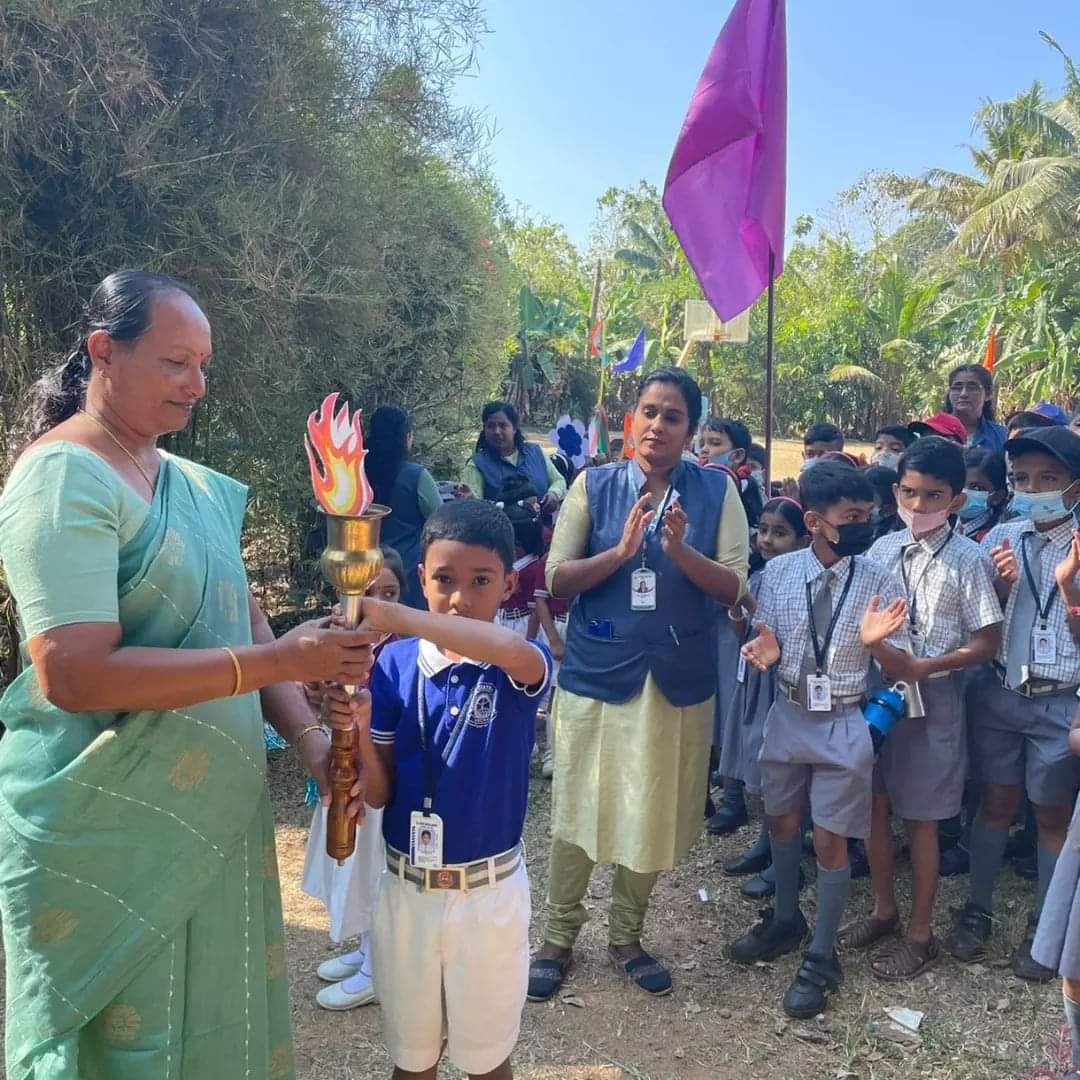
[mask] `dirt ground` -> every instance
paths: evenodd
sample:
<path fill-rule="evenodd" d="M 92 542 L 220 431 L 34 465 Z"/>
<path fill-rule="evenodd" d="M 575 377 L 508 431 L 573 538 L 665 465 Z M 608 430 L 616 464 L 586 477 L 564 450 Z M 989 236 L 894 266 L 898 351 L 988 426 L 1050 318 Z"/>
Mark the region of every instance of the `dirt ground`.
<path fill-rule="evenodd" d="M 795 968 L 793 956 L 749 971 L 723 959 L 722 945 L 751 925 L 757 910 L 738 893 L 738 881 L 724 877 L 719 865 L 753 838 L 748 827 L 725 841 L 704 837 L 679 869 L 660 878 L 647 928 L 647 944 L 675 970 L 676 990 L 666 998 L 651 1000 L 631 986 L 606 963 L 605 926 L 610 874 L 597 871 L 588 902 L 593 916 L 578 946 L 578 966 L 555 1003 L 527 1006 L 515 1060 L 518 1080 L 759 1080 L 779 1077 L 878 1080 L 915 1076 L 923 1080 L 1003 1080 L 1051 1076 L 1048 1063 L 1061 1060 L 1060 990 L 1055 985 L 1034 988 L 1013 978 L 1007 967 L 1011 943 L 1019 938 L 1032 896 L 1031 885 L 1004 870 L 993 951 L 986 962 L 965 967 L 947 960 L 914 984 L 886 985 L 872 977 L 862 956 L 845 960 L 847 983 L 822 1020 L 803 1023 L 786 1020 L 778 1004 Z M 309 813 L 302 805 L 303 780 L 286 753 L 272 761 L 271 781 L 278 821 L 278 850 L 287 923 L 299 1076 L 303 1080 L 363 1080 L 389 1075 L 390 1064 L 381 1046 L 377 1005 L 341 1015 L 322 1012 L 314 1004 L 317 964 L 333 953 L 323 909 L 298 891 Z M 551 788 L 536 772 L 533 780 L 526 838 L 534 907 L 533 940 L 538 947 L 542 930 Z M 875 1033 L 890 1005 L 924 1011 L 918 1045 L 904 1046 Z M 967 878 L 946 880 L 939 909 L 961 902 Z M 868 904 L 868 881 L 855 883 L 852 910 Z M 813 884 L 804 893 L 804 908 L 812 922 Z M 446 1066 L 443 1076 L 460 1075 Z"/>
<path fill-rule="evenodd" d="M 822 1019 L 805 1023 L 786 1020 L 778 1004 L 796 966 L 794 956 L 750 970 L 724 960 L 722 945 L 745 930 L 757 915 L 753 904 L 740 897 L 737 880 L 723 877 L 720 865 L 754 837 L 751 826 L 724 841 L 704 836 L 681 867 L 661 878 L 655 893 L 644 942 L 675 971 L 675 991 L 666 998 L 651 1000 L 626 982 L 606 962 L 605 925 L 611 874 L 598 869 L 587 902 L 593 916 L 577 948 L 577 966 L 558 1001 L 527 1006 L 515 1060 L 518 1080 L 762 1080 L 780 1077 L 832 1080 L 1016 1080 L 1055 1077 L 1049 1063 L 1064 1061 L 1058 985 L 1034 987 L 1014 979 L 1007 968 L 1011 944 L 1020 938 L 1033 889 L 1007 869 L 1003 872 L 993 950 L 986 962 L 963 967 L 948 959 L 914 984 L 886 985 L 870 976 L 863 956 L 845 959 L 846 984 Z M 315 1006 L 317 964 L 334 953 L 323 908 L 298 890 L 310 812 L 303 804 L 304 779 L 290 752 L 271 754 L 270 781 L 277 823 L 278 856 L 284 901 L 299 1080 L 372 1080 L 390 1075 L 390 1063 L 381 1045 L 377 1005 L 343 1014 L 324 1012 Z M 532 941 L 538 947 L 542 931 L 552 788 L 534 771 L 526 836 L 534 909 Z M 926 1013 L 916 1045 L 897 1044 L 878 1031 L 889 1006 L 903 1006 Z M 966 878 L 945 881 L 939 910 L 962 901 Z M 852 911 L 868 904 L 868 881 L 855 882 Z M 803 895 L 804 910 L 813 921 L 813 883 Z M 944 933 L 947 916 L 940 916 L 938 934 Z M 460 1078 L 448 1065 L 441 1075 Z"/>

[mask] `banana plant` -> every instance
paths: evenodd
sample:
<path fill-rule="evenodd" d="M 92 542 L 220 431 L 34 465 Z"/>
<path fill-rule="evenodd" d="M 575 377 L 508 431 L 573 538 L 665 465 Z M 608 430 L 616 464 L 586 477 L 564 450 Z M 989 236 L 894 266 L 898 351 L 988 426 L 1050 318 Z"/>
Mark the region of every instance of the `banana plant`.
<path fill-rule="evenodd" d="M 584 315 L 570 307 L 561 297 L 545 300 L 534 293 L 528 285 L 523 285 L 518 294 L 518 329 L 514 338 L 507 392 L 509 400 L 514 404 L 523 420 L 529 420 L 533 411 L 534 397 L 542 391 L 549 396 L 558 395 L 560 382 L 564 381 L 563 361 L 572 350 L 574 336 L 582 331 Z"/>

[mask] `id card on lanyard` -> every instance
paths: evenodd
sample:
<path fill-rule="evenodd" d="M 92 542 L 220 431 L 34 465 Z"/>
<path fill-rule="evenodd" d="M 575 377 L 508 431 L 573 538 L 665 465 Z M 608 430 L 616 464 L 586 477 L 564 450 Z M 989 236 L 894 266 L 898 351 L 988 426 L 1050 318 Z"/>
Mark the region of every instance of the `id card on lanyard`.
<path fill-rule="evenodd" d="M 823 640 L 819 639 L 814 610 L 814 601 L 810 582 L 806 581 L 806 599 L 810 636 L 816 664 L 816 673 L 806 677 L 806 706 L 808 711 L 829 712 L 833 709 L 831 680 L 826 671 L 829 651 L 835 629 L 852 585 L 856 571 L 856 563 L 852 557 L 849 567 L 849 572 L 838 602 L 830 618 Z"/>
<path fill-rule="evenodd" d="M 1057 664 L 1057 651 L 1056 632 L 1048 627 L 1048 617 L 1055 598 L 1059 592 L 1057 583 L 1051 588 L 1044 604 L 1030 565 L 1027 552 L 1027 542 L 1031 533 L 1025 533 L 1021 540 L 1022 561 L 1027 584 L 1030 589 L 1035 602 L 1037 616 L 1036 625 L 1032 630 L 1031 650 L 1032 662 L 1042 664 Z"/>
<path fill-rule="evenodd" d="M 674 491 L 673 487 L 669 484 L 661 503 L 643 538 L 641 551 L 642 559 L 641 566 L 631 573 L 631 584 L 630 607 L 632 611 L 655 611 L 657 607 L 657 573 L 647 566 L 649 540 L 657 531 L 669 505 Z"/>
<path fill-rule="evenodd" d="M 934 562 L 949 544 L 954 534 L 950 531 L 948 537 L 931 555 L 925 567 L 913 586 L 909 580 L 906 564 L 907 551 L 918 548 L 918 544 L 905 545 L 901 550 L 899 563 L 900 573 L 904 586 L 908 604 L 909 632 L 914 655 L 923 656 L 925 651 L 925 643 L 917 621 L 918 592 Z"/>
<path fill-rule="evenodd" d="M 417 868 L 435 870 L 443 868 L 445 833 L 443 819 L 432 808 L 438 784 L 435 772 L 434 751 L 428 740 L 426 694 L 427 679 L 418 672 L 417 683 L 417 713 L 420 745 L 424 764 L 424 795 L 421 810 L 415 810 L 410 813 L 409 862 Z M 443 757 L 444 764 L 457 738 L 472 714 L 480 681 L 478 680 L 469 697 L 466 707 L 459 716 L 449 737 Z"/>

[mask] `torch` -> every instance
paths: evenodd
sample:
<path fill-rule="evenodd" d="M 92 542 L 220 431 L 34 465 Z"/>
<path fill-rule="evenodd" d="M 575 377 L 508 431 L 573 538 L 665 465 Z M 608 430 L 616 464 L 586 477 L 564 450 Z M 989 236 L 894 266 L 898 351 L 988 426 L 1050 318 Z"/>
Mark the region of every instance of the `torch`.
<path fill-rule="evenodd" d="M 373 493 L 364 471 L 365 450 L 359 410 L 350 418 L 347 402 L 335 413 L 337 393 L 327 395 L 319 409 L 308 417 L 305 443 L 315 496 L 326 515 L 327 543 L 319 562 L 324 576 L 339 596 L 342 613 L 349 626 L 354 627 L 360 622 L 362 599 L 368 587 L 381 574 L 383 559 L 379 544 L 381 519 L 391 512 L 389 508 L 373 503 Z M 330 804 L 326 832 L 326 853 L 341 865 L 355 850 L 356 821 L 346 815 L 351 789 L 358 777 L 355 761 L 355 733 L 350 726 L 342 726 L 331 720 Z M 356 687 L 345 687 L 351 695 Z"/>

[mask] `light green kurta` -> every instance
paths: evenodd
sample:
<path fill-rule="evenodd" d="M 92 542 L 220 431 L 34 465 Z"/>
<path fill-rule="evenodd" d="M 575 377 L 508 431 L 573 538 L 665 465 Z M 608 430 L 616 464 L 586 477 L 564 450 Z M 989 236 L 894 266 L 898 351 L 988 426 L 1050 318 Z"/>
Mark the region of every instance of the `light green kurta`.
<path fill-rule="evenodd" d="M 9 730 L 0 743 L 0 891 L 7 970 L 6 1060 L 8 1080 L 292 1080 L 294 1073 L 285 962 L 285 948 L 258 695 L 250 694 L 175 710 L 110 715 L 64 712 L 47 702 L 29 665 L 0 700 L 0 718 Z M 240 484 L 187 461 L 164 455 L 155 497 L 149 506 L 97 454 L 73 444 L 52 442 L 20 460 L 0 498 L 0 557 L 19 608 L 24 642 L 34 635 L 65 624 L 120 622 L 125 646 L 210 648 L 251 643 L 246 577 L 238 544 L 247 491 Z"/>
<path fill-rule="evenodd" d="M 649 674 L 639 695 L 627 703 L 611 704 L 559 690 L 555 699 L 555 759 L 552 836 L 582 848 L 593 862 L 613 863 L 643 874 L 671 869 L 684 857 L 701 832 L 706 795 L 715 698 L 683 709 L 669 703 Z M 585 556 L 592 524 L 586 490 L 587 472 L 576 480 L 562 508 L 547 562 L 548 587 L 560 563 Z M 747 568 L 747 528 L 745 514 L 734 485 L 729 482 L 717 537 L 716 560 L 739 576 L 745 588 Z"/>

